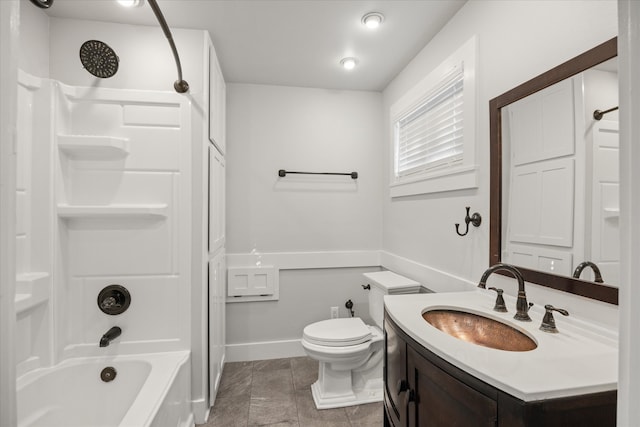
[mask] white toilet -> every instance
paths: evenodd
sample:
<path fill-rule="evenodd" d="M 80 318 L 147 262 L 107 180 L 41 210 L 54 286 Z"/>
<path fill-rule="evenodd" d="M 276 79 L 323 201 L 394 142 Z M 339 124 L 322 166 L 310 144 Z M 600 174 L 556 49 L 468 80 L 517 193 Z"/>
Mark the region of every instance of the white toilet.
<path fill-rule="evenodd" d="M 382 401 L 383 397 L 383 373 L 384 335 L 382 330 L 384 309 L 383 302 L 384 295 L 393 294 L 407 294 L 419 292 L 420 284 L 412 280 L 389 271 L 364 273 L 369 285 L 369 313 L 375 325 L 366 325 L 359 317 L 331 319 L 317 322 L 304 327 L 302 344 L 309 357 L 319 361 L 319 372 L 318 379 L 311 387 L 315 404 L 318 409 L 326 409 Z"/>

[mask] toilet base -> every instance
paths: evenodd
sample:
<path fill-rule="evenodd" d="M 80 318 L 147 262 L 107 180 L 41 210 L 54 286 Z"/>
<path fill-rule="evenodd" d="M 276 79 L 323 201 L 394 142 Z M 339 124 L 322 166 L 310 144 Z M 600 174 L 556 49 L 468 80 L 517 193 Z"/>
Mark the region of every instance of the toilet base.
<path fill-rule="evenodd" d="M 330 364 L 321 362 L 319 368 L 319 378 L 311 387 L 313 399 L 317 409 L 326 409 L 344 407 L 376 402 L 381 402 L 383 399 L 383 389 L 382 368 L 381 363 L 375 363 L 375 368 L 364 371 L 336 371 L 330 368 Z"/>
<path fill-rule="evenodd" d="M 370 403 L 381 402 L 383 399 L 383 386 L 366 389 L 356 390 L 351 395 L 335 396 L 323 396 L 317 381 L 311 387 L 313 399 L 317 409 L 327 409 L 358 405 Z"/>

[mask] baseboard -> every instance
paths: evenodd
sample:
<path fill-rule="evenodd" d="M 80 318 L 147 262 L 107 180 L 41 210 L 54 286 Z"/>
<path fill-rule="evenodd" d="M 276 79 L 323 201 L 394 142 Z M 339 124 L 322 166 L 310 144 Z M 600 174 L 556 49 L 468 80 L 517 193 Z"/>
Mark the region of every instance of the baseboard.
<path fill-rule="evenodd" d="M 192 413 L 183 424 L 182 422 L 182 425 L 177 427 L 195 427 L 196 423 L 194 419 L 194 417 Z"/>
<path fill-rule="evenodd" d="M 204 398 L 192 401 L 192 405 L 193 417 L 196 424 L 204 424 L 207 420 L 210 410 L 209 406 Z"/>
<path fill-rule="evenodd" d="M 272 359 L 294 357 L 300 357 L 306 355 L 299 339 L 287 340 L 233 344 L 226 344 L 226 358 L 225 362 L 235 362 Z"/>

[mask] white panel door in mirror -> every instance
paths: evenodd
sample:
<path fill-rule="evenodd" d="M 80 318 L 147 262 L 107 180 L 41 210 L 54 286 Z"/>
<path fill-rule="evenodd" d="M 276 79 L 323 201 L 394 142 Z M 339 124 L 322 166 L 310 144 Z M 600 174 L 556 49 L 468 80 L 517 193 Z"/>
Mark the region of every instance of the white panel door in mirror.
<path fill-rule="evenodd" d="M 591 230 L 586 230 L 592 232 L 591 260 L 599 266 L 602 276 L 607 283 L 619 283 L 620 238 L 619 233 L 619 165 L 618 126 L 617 122 L 603 120 L 594 126 L 593 167 L 593 189 Z"/>
<path fill-rule="evenodd" d="M 509 212 L 507 236 L 508 243 L 513 242 L 571 247 L 573 243 L 573 215 L 575 179 L 574 174 L 574 160 L 570 158 L 538 162 L 521 166 L 513 166 L 510 174 L 511 180 L 509 187 Z"/>
<path fill-rule="evenodd" d="M 575 145 L 574 118 L 575 113 L 573 87 L 572 79 L 568 79 L 529 96 L 507 107 L 509 124 L 503 129 L 509 129 L 510 135 L 504 135 L 504 139 L 511 142 L 512 158 L 514 166 L 573 154 Z"/>

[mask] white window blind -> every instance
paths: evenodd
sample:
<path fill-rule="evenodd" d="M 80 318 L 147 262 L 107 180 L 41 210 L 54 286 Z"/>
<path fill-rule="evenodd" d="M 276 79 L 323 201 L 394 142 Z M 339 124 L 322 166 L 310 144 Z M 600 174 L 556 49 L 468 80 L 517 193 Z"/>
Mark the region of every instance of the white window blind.
<path fill-rule="evenodd" d="M 462 162 L 464 153 L 463 128 L 464 72 L 462 66 L 457 68 L 444 78 L 424 101 L 396 121 L 394 128 L 395 150 L 395 177 L 399 178 L 451 166 Z"/>

